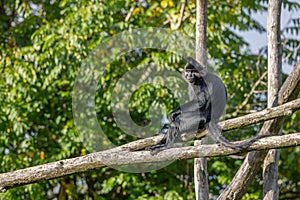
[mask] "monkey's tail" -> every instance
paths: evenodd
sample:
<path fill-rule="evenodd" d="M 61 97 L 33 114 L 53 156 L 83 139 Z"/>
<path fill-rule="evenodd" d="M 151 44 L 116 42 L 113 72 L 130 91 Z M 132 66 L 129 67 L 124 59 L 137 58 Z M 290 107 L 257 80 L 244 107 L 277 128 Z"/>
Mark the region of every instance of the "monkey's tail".
<path fill-rule="evenodd" d="M 220 143 L 224 146 L 229 147 L 233 149 L 237 149 L 240 150 L 248 147 L 253 143 L 259 139 L 262 138 L 267 137 L 272 135 L 259 135 L 252 138 L 249 138 L 248 140 L 240 142 L 232 142 L 225 138 L 222 134 L 221 130 L 215 122 L 210 122 L 206 125 L 206 129 L 208 130 L 209 137 L 210 135 L 214 141 Z"/>

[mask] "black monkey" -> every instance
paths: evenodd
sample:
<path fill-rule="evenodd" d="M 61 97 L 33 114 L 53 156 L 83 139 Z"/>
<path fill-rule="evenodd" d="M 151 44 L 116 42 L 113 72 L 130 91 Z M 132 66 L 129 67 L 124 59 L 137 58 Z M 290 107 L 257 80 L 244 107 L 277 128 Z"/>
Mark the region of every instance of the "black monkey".
<path fill-rule="evenodd" d="M 242 143 L 234 144 L 221 135 L 221 131 L 217 124 L 219 119 L 223 113 L 227 102 L 227 93 L 226 88 L 221 79 L 217 76 L 205 70 L 197 61 L 192 58 L 188 58 L 188 62 L 184 68 L 183 77 L 189 85 L 188 89 L 190 97 L 190 101 L 182 105 L 170 113 L 168 117 L 170 124 L 166 133 L 161 141 L 157 145 L 150 147 L 151 154 L 155 154 L 160 151 L 171 147 L 176 142 L 180 141 L 180 136 L 183 134 L 188 134 L 195 133 L 200 129 L 207 129 L 210 136 L 217 142 L 221 143 L 222 145 L 237 149 L 245 148 L 262 136 L 258 136 Z"/>

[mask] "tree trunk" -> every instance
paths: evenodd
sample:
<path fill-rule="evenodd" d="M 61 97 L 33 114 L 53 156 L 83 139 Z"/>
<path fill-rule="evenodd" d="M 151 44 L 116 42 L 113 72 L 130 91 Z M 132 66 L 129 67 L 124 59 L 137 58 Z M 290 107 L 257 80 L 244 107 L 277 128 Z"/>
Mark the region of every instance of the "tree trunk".
<path fill-rule="evenodd" d="M 196 60 L 205 67 L 207 67 L 206 44 L 206 36 L 207 14 L 207 0 L 197 0 L 196 23 L 196 47 L 195 52 L 196 56 Z M 194 160 L 194 172 L 195 192 L 196 200 L 209 200 L 208 178 L 207 166 L 207 162 L 206 158 L 197 158 L 195 159 Z M 201 141 L 197 140 L 195 140 L 194 144 L 195 146 L 204 144 L 206 143 L 206 139 L 202 139 Z"/>
<path fill-rule="evenodd" d="M 268 45 L 268 108 L 270 108 L 278 105 L 278 95 L 279 89 L 281 85 L 282 79 L 282 60 L 280 32 L 280 26 L 281 4 L 281 0 L 269 0 L 268 11 L 267 29 Z M 277 183 L 278 175 L 278 163 L 280 155 L 280 150 L 270 150 L 267 155 L 264 161 L 263 170 L 263 199 L 267 200 L 272 199 L 278 199 L 278 195 L 279 195 Z M 281 134 L 281 130 L 277 134 Z"/>

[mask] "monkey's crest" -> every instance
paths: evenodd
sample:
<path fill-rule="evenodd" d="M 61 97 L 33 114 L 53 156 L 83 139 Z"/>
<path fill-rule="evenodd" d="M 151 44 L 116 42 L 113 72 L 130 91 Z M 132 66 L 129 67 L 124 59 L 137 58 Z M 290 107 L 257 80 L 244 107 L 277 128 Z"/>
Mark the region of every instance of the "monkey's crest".
<path fill-rule="evenodd" d="M 196 70 L 197 70 L 197 71 L 203 78 L 206 74 L 206 72 L 207 72 L 205 67 L 204 67 L 197 61 L 193 58 L 191 57 L 187 57 L 188 62 L 185 67 L 185 70 L 189 68 Z"/>

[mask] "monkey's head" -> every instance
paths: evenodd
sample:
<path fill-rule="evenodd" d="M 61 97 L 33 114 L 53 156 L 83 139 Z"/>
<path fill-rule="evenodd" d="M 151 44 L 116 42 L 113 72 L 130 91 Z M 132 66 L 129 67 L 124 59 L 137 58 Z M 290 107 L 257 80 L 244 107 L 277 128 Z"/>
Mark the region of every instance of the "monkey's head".
<path fill-rule="evenodd" d="M 188 57 L 188 63 L 185 65 L 183 73 L 183 77 L 190 83 L 193 83 L 198 79 L 205 76 L 206 75 L 206 71 L 205 70 L 197 61 L 190 57 Z"/>

